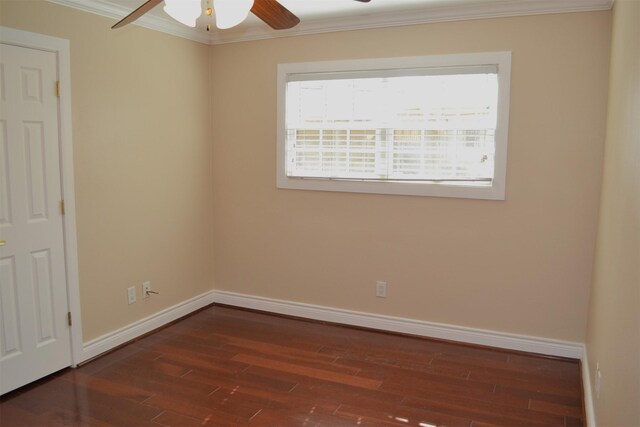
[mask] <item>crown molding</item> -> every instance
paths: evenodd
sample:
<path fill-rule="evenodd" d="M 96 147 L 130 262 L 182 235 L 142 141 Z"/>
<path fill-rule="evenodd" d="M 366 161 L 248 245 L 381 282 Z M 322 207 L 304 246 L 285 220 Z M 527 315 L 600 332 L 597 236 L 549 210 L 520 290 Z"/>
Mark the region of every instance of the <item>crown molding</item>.
<path fill-rule="evenodd" d="M 578 12 L 599 11 L 611 9 L 614 0 L 488 0 L 465 5 L 433 7 L 424 7 L 423 9 L 381 14 L 374 14 L 366 16 L 344 17 L 302 22 L 294 28 L 289 30 L 271 31 L 267 28 L 255 27 L 245 29 L 229 30 L 221 34 L 217 33 L 212 34 L 211 44 L 220 44 L 265 39 L 334 32 L 378 28 L 467 20 L 533 15 Z"/>
<path fill-rule="evenodd" d="M 211 44 L 211 40 L 209 35 L 200 31 L 181 24 L 169 18 L 164 18 L 147 14 L 136 20 L 135 25 L 206 44 Z M 114 24 L 132 11 L 130 8 L 124 7 L 106 0 L 46 0 L 49 2 L 106 17 L 115 19 Z M 145 0 L 140 0 L 141 5 Z"/>
<path fill-rule="evenodd" d="M 207 44 L 213 45 L 247 41 L 344 31 L 413 25 L 431 23 L 532 15 L 610 10 L 615 0 L 481 0 L 471 4 L 450 6 L 426 7 L 421 9 L 387 13 L 375 13 L 368 15 L 303 21 L 293 29 L 275 31 L 265 26 L 240 28 L 222 31 L 213 31 L 209 34 L 180 24 L 168 18 L 164 18 L 153 15 L 146 15 L 136 21 L 136 25 Z M 46 0 L 54 3 L 111 18 L 120 19 L 130 13 L 130 9 L 112 3 L 107 0 Z"/>

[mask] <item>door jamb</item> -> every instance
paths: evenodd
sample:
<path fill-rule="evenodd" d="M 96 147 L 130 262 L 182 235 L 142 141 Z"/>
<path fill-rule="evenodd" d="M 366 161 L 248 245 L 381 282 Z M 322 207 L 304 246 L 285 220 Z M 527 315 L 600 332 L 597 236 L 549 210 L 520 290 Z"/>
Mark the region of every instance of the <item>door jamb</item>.
<path fill-rule="evenodd" d="M 69 330 L 71 345 L 71 366 L 76 367 L 82 360 L 82 349 L 83 345 L 82 334 L 81 311 L 77 249 L 77 241 L 73 163 L 71 91 L 70 56 L 70 45 L 69 40 L 7 27 L 0 26 L 0 42 L 11 45 L 56 53 L 57 59 L 57 70 L 60 89 L 60 95 L 58 99 L 61 188 L 65 209 L 63 217 L 63 232 L 68 309 L 71 314 L 73 320 Z"/>

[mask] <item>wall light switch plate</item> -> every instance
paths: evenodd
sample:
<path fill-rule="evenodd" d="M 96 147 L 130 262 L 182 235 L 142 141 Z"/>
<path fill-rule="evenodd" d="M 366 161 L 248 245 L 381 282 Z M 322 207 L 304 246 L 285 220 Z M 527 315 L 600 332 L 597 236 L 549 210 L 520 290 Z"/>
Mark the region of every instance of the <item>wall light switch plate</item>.
<path fill-rule="evenodd" d="M 387 294 L 387 282 L 381 281 L 377 281 L 376 284 L 376 297 L 385 298 L 386 298 Z"/>
<path fill-rule="evenodd" d="M 150 294 L 151 288 L 151 282 L 149 281 L 145 281 L 142 285 L 142 293 L 143 299 L 146 299 L 150 297 L 152 295 Z"/>

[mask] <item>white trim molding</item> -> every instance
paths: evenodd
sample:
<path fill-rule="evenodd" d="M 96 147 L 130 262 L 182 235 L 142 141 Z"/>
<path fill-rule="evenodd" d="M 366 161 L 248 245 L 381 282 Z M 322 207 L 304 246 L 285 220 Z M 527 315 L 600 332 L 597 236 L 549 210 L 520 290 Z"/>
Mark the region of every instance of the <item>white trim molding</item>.
<path fill-rule="evenodd" d="M 298 317 L 387 331 L 402 333 L 426 337 L 501 348 L 553 356 L 582 359 L 585 347 L 580 343 L 548 339 L 445 324 L 339 309 L 322 306 L 279 300 L 224 291 L 213 291 L 213 301 L 217 303 Z"/>
<path fill-rule="evenodd" d="M 365 15 L 337 17 L 322 19 L 306 19 L 302 16 L 302 23 L 289 30 L 273 30 L 261 23 L 251 27 L 239 26 L 233 29 L 224 31 L 214 30 L 208 33 L 202 29 L 192 29 L 167 18 L 154 15 L 145 15 L 134 23 L 137 25 L 207 44 L 219 44 L 313 34 L 354 30 L 412 25 L 431 23 L 518 16 L 563 13 L 610 10 L 615 0 L 482 0 L 463 4 L 456 4 L 448 6 L 426 6 L 416 10 L 407 10 L 398 12 L 378 13 L 372 12 Z M 54 3 L 119 20 L 133 10 L 106 0 L 47 0 Z M 140 5 L 145 0 L 139 0 Z"/>
<path fill-rule="evenodd" d="M 581 368 L 584 400 L 586 420 L 586 427 L 596 427 L 597 425 L 595 414 L 594 402 L 591 381 L 591 373 L 586 346 L 583 347 L 583 355 L 581 361 Z"/>
<path fill-rule="evenodd" d="M 210 37 L 208 33 L 183 25 L 168 17 L 163 17 L 147 14 L 135 21 L 135 25 L 198 42 L 205 44 L 210 44 Z M 91 13 L 105 17 L 114 19 L 113 24 L 114 24 L 132 12 L 133 9 L 116 4 L 107 0 L 47 0 L 49 2 Z M 140 5 L 146 0 L 139 0 Z"/>
<path fill-rule="evenodd" d="M 89 360 L 167 324 L 213 303 L 213 292 L 209 291 L 165 309 L 159 312 L 114 331 L 87 342 L 83 344 L 81 362 Z"/>
<path fill-rule="evenodd" d="M 386 13 L 372 13 L 364 16 L 344 17 L 303 21 L 299 25 L 289 30 L 274 31 L 262 26 L 234 29 L 227 32 L 214 32 L 211 36 L 210 44 L 220 44 L 265 39 L 355 30 L 392 27 L 433 23 L 533 15 L 611 10 L 614 0 L 507 0 L 501 1 L 485 0 L 472 3 L 460 4 L 453 6 L 426 6 L 420 9 Z"/>

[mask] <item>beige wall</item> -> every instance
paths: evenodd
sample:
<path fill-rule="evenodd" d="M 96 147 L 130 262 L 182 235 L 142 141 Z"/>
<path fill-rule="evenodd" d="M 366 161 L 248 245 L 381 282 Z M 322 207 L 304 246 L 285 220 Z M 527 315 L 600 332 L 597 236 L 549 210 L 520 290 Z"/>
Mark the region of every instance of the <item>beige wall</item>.
<path fill-rule="evenodd" d="M 0 24 L 71 40 L 74 156 L 81 296 L 85 340 L 89 340 L 211 289 L 214 268 L 216 289 L 362 311 L 565 340 L 584 341 L 599 196 L 608 81 L 610 12 L 582 13 L 460 22 L 320 35 L 210 47 L 133 26 L 111 32 L 111 20 L 40 1 L 0 0 Z M 503 202 L 280 190 L 275 189 L 275 80 L 277 63 L 322 60 L 487 51 L 512 50 L 513 68 L 507 199 Z M 617 0 L 615 7 L 608 130 L 600 222 L 590 306 L 587 341 L 592 379 L 597 361 L 603 373 L 602 393 L 595 403 L 599 426 L 640 425 L 640 288 L 640 127 L 637 119 L 640 115 L 640 2 Z M 160 296 L 126 305 L 126 288 L 150 279 Z M 374 298 L 375 280 L 389 281 L 388 299 Z"/>
<path fill-rule="evenodd" d="M 117 31 L 108 30 L 113 21 L 41 1 L 0 0 L 0 25 L 71 39 L 72 57 L 73 128 L 81 293 L 85 341 L 211 289 L 214 268 L 216 289 L 362 311 L 564 340 L 583 341 L 589 283 L 591 276 L 605 124 L 609 50 L 610 12 L 567 14 L 458 22 L 299 37 L 210 47 L 133 26 Z M 301 61 L 489 51 L 512 50 L 513 68 L 507 197 L 506 202 L 279 190 L 275 188 L 275 81 L 276 63 Z M 125 288 L 149 279 L 162 295 L 127 306 Z M 389 297 L 383 300 L 374 298 L 375 280 L 389 281 Z"/>
<path fill-rule="evenodd" d="M 85 341 L 111 331 L 211 289 L 211 194 L 209 123 L 210 91 L 208 80 L 209 46 L 133 26 L 117 31 L 110 30 L 113 20 L 40 1 L 1 0 L 0 25 L 69 39 L 71 44 L 72 101 L 73 136 L 79 260 L 83 331 Z M 135 285 L 141 295 L 140 284 L 151 279 L 153 288 L 161 293 L 150 300 L 127 306 L 126 288 Z"/>
<path fill-rule="evenodd" d="M 216 289 L 292 301 L 563 340 L 584 341 L 588 293 L 591 276 L 605 126 L 610 36 L 610 11 L 469 21 L 327 34 L 214 46 L 212 50 L 213 126 L 214 269 Z M 511 112 L 506 202 L 285 190 L 276 190 L 276 64 L 290 62 L 488 51 L 513 51 Z M 388 298 L 378 300 L 374 295 L 375 280 L 389 281 Z"/>
<path fill-rule="evenodd" d="M 596 416 L 599 426 L 640 426 L 640 313 L 640 25 L 640 2 L 633 0 L 616 0 L 613 17 L 609 110 L 605 154 L 603 186 L 593 283 L 590 303 L 587 344 L 592 386 L 595 385 L 595 369 L 598 362 L 602 375 L 602 386 L 599 398 L 595 399 Z"/>

